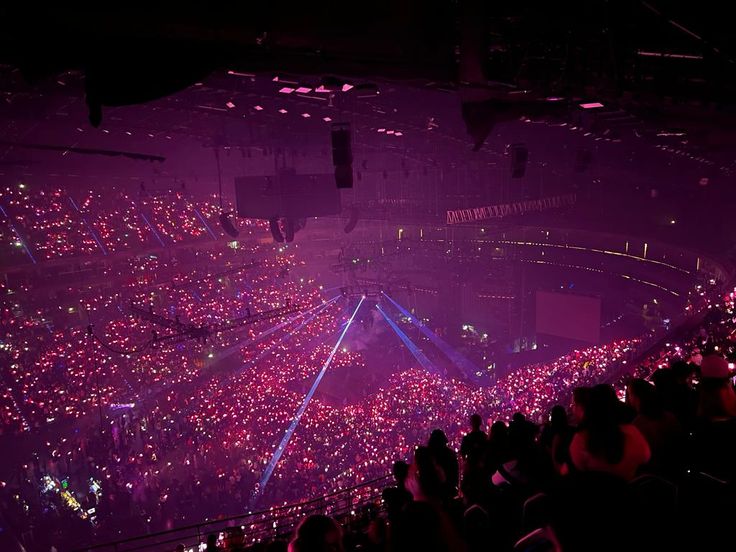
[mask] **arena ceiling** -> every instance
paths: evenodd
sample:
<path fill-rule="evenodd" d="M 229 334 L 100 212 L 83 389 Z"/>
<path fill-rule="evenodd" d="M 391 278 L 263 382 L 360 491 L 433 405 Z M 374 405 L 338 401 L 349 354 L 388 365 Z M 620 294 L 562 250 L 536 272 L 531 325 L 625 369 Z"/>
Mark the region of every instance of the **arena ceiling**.
<path fill-rule="evenodd" d="M 626 198 L 669 197 L 671 204 L 694 193 L 703 181 L 717 190 L 718 205 L 733 203 L 730 187 L 736 154 L 734 37 L 724 18 L 711 17 L 718 5 L 710 0 L 698 4 L 583 1 L 544 5 L 404 0 L 355 7 L 336 2 L 288 6 L 239 6 L 206 11 L 179 4 L 142 10 L 102 8 L 2 6 L 0 21 L 0 126 L 0 173 L 10 178 L 42 177 L 66 186 L 99 182 L 102 177 L 123 183 L 183 181 L 210 190 L 215 180 L 213 149 L 225 149 L 224 176 L 272 173 L 277 153 L 288 152 L 294 157 L 329 159 L 329 123 L 345 119 L 352 124 L 358 172 L 468 169 L 508 168 L 508 144 L 521 141 L 530 147 L 529 165 L 549 181 L 580 178 L 572 168 L 578 151 L 591 151 L 594 160 L 585 178 L 603 184 L 586 192 L 608 202 L 621 182 L 634 191 Z M 461 44 L 477 54 L 485 79 L 481 87 L 460 82 L 464 59 L 457 55 Z M 681 217 L 682 209 L 669 206 L 656 215 L 661 222 Z M 151 162 L 112 152 L 150 156 Z"/>

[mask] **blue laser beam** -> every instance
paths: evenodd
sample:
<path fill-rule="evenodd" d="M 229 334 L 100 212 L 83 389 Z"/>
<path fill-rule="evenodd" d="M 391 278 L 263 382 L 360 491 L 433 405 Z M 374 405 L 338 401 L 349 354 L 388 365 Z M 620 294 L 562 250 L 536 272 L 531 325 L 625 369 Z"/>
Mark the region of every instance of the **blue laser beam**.
<path fill-rule="evenodd" d="M 407 318 L 461 371 L 463 375 L 475 383 L 479 383 L 481 379 L 478 374 L 481 373 L 480 368 L 437 335 L 420 320 L 415 317 L 406 309 L 385 293 L 384 296 Z"/>
<path fill-rule="evenodd" d="M 297 427 L 312 398 L 323 378 L 353 321 L 364 301 L 365 297 L 363 297 L 352 314 L 325 362 L 295 415 L 279 445 L 267 465 L 263 473 L 258 485 L 254 491 L 251 504 L 253 505 L 261 496 L 269 480 Z"/>
<path fill-rule="evenodd" d="M 25 252 L 30 259 L 34 263 L 32 264 L 37 264 L 37 262 L 30 250 L 23 239 L 22 236 L 10 219 L 10 218 L 5 209 L 0 205 L 0 211 L 8 220 L 8 224 L 15 234 L 17 238 L 18 243 L 20 243 Z"/>
<path fill-rule="evenodd" d="M 81 219 L 86 226 L 90 233 L 93 238 L 104 255 L 107 255 L 108 253 L 93 229 L 84 216 L 81 216 Z M 73 208 L 81 215 L 82 215 L 81 211 L 77 204 L 71 196 L 69 196 L 68 199 Z"/>
<path fill-rule="evenodd" d="M 140 212 L 141 216 L 147 225 L 161 245 L 163 247 L 165 247 L 165 245 L 159 234 L 148 219 L 143 212 Z"/>
<path fill-rule="evenodd" d="M 236 378 L 239 375 L 248 367 L 253 365 L 272 353 L 277 347 L 285 342 L 295 335 L 304 327 L 320 314 L 320 313 L 340 297 L 338 296 L 329 301 L 312 308 L 270 328 L 252 339 L 242 343 L 239 343 L 223 351 L 220 355 L 220 360 L 237 349 L 241 349 L 259 341 L 278 330 L 294 322 L 300 317 L 312 311 L 312 314 L 306 318 L 297 326 L 261 352 L 253 358 L 244 363 L 232 373 L 223 379 L 218 385 L 224 385 Z M 200 401 L 193 401 L 183 412 L 188 413 L 194 410 Z"/>
<path fill-rule="evenodd" d="M 385 312 L 379 305 L 375 305 L 377 309 L 397 335 L 424 369 L 430 372 L 438 375 L 442 375 L 440 371 L 429 359 L 420 348 L 415 345 L 411 340 Z"/>
<path fill-rule="evenodd" d="M 91 235 L 98 246 L 105 256 L 109 254 L 106 249 L 103 245 L 101 241 L 86 219 L 87 218 L 82 218 L 83 223 L 85 224 Z"/>
<path fill-rule="evenodd" d="M 225 356 L 234 350 L 244 348 L 260 341 L 279 330 L 308 315 L 308 317 L 270 348 L 263 351 L 254 359 L 244 365 L 260 360 L 267 354 L 271 352 L 272 348 L 286 340 L 299 331 L 330 305 L 339 299 L 339 295 L 324 303 L 322 303 L 305 311 L 299 313 L 282 322 L 273 326 L 250 339 L 224 350 L 221 356 Z"/>
<path fill-rule="evenodd" d="M 214 233 L 211 228 L 206 221 L 199 211 L 198 209 L 194 208 L 193 210 L 194 212 L 198 217 L 206 229 L 213 239 L 217 240 L 217 236 Z"/>

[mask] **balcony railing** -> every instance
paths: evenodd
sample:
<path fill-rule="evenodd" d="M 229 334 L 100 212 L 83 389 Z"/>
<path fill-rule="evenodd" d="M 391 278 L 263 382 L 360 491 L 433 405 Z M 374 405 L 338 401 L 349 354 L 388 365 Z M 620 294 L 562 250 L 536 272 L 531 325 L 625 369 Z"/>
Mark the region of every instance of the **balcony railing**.
<path fill-rule="evenodd" d="M 169 552 L 175 549 L 178 544 L 184 544 L 186 552 L 198 552 L 204 549 L 208 535 L 225 533 L 229 528 L 240 526 L 245 534 L 246 544 L 287 538 L 302 519 L 313 514 L 326 514 L 338 520 L 343 526 L 348 526 L 361 520 L 363 516 L 380 508 L 381 492 L 384 487 L 390 484 L 391 476 L 384 476 L 310 500 L 237 516 L 203 522 L 174 529 L 81 548 L 74 552 L 131 552 L 135 551 L 156 552 Z"/>

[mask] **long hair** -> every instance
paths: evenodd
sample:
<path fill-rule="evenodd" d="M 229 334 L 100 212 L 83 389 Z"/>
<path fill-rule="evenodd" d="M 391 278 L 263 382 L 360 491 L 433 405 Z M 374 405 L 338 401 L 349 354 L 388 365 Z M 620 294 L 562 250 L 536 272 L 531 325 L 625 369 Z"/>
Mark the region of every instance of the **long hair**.
<path fill-rule="evenodd" d="M 294 537 L 289 545 L 289 552 L 324 552 L 328 550 L 327 543 L 327 536 L 331 533 L 336 533 L 338 537 L 338 546 L 337 550 L 343 550 L 342 545 L 342 530 L 339 524 L 335 520 L 328 516 L 322 515 L 312 515 L 302 520 L 296 530 Z"/>
<path fill-rule="evenodd" d="M 592 455 L 604 459 L 610 464 L 617 464 L 622 460 L 624 451 L 624 435 L 619 424 L 620 407 L 615 392 L 610 385 L 597 385 L 591 389 L 585 415 L 584 428 L 588 432 L 587 447 Z"/>
<path fill-rule="evenodd" d="M 550 425 L 553 430 L 557 433 L 563 432 L 569 428 L 569 425 L 567 413 L 564 407 L 560 405 L 557 405 L 552 408 L 550 416 Z"/>
<path fill-rule="evenodd" d="M 701 380 L 698 386 L 698 403 L 697 412 L 698 416 L 708 419 L 724 418 L 736 416 L 736 396 L 730 380 L 726 379 L 712 379 L 706 378 Z"/>
<path fill-rule="evenodd" d="M 653 419 L 658 419 L 662 417 L 664 411 L 663 410 L 660 397 L 654 385 L 645 380 L 637 378 L 629 382 L 629 392 L 639 400 L 639 410 L 641 415 Z"/>

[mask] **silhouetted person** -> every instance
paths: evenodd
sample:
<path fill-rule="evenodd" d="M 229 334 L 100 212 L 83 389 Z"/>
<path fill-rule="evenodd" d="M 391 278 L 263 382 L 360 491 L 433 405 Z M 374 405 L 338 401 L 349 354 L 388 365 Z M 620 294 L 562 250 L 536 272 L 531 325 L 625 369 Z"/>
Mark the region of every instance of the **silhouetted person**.
<path fill-rule="evenodd" d="M 206 549 L 205 547 L 205 552 L 219 552 L 222 550 L 218 546 L 217 542 L 219 537 L 215 534 L 209 534 L 207 538 Z"/>
<path fill-rule="evenodd" d="M 700 382 L 698 386 L 698 399 L 697 420 L 694 426 L 692 447 L 694 464 L 698 470 L 718 479 L 730 483 L 736 482 L 736 393 L 730 379 L 731 374 L 726 360 L 718 356 L 705 356 L 701 364 L 700 371 Z"/>
<path fill-rule="evenodd" d="M 393 474 L 397 486 L 385 488 L 382 493 L 382 497 L 386 510 L 389 521 L 393 523 L 396 519 L 399 513 L 403 511 L 409 503 L 413 500 L 412 495 L 406 488 L 405 485 L 409 470 L 409 466 L 406 462 L 398 461 L 393 463 Z"/>
<path fill-rule="evenodd" d="M 576 430 L 569 424 L 567 413 L 564 407 L 557 405 L 552 408 L 550 415 L 550 420 L 544 427 L 540 436 L 540 445 L 546 449 L 549 453 L 557 470 L 561 470 L 563 466 L 568 465 L 570 461 L 569 454 L 569 446 Z"/>
<path fill-rule="evenodd" d="M 510 486 L 521 494 L 527 494 L 538 491 L 555 474 L 549 457 L 535 441 L 538 428 L 535 424 L 529 421 L 520 413 L 515 413 L 509 426 L 509 459 L 498 467 L 492 478 L 493 483 L 500 487 Z"/>
<path fill-rule="evenodd" d="M 446 498 L 451 498 L 456 495 L 459 483 L 459 463 L 455 451 L 448 447 L 448 440 L 444 432 L 440 429 L 436 429 L 431 432 L 428 443 L 428 447 L 432 454 L 437 464 L 444 474 L 444 489 Z"/>
<path fill-rule="evenodd" d="M 591 388 L 587 387 L 578 387 L 573 390 L 572 415 L 574 424 L 580 425 L 584 419 L 585 411 L 589 401 Z"/>
<path fill-rule="evenodd" d="M 225 532 L 225 551 L 230 552 L 244 552 L 246 548 L 245 545 L 245 536 L 242 527 L 238 526 L 228 527 Z"/>
<path fill-rule="evenodd" d="M 499 420 L 493 423 L 491 427 L 487 444 L 486 462 L 488 471 L 492 473 L 496 471 L 500 465 L 508 460 L 509 452 L 508 429 L 505 423 Z"/>
<path fill-rule="evenodd" d="M 693 422 L 697 405 L 697 394 L 692 385 L 692 378 L 695 372 L 696 365 L 682 361 L 676 361 L 671 364 L 672 377 L 672 381 L 668 396 L 663 397 L 662 404 L 663 408 L 670 411 L 675 415 L 682 425 L 687 427 Z"/>
<path fill-rule="evenodd" d="M 303 520 L 296 529 L 294 537 L 289 545 L 288 552 L 340 552 L 344 551 L 342 539 L 343 539 L 342 529 L 333 518 L 323 515 L 311 515 Z"/>
<path fill-rule="evenodd" d="M 573 438 L 570 447 L 570 455 L 575 468 L 581 471 L 591 471 L 608 473 L 627 481 L 633 479 L 642 465 L 649 461 L 651 452 L 646 440 L 635 426 L 621 423 L 621 406 L 612 387 L 607 385 L 596 385 L 591 391 L 580 429 Z"/>
<path fill-rule="evenodd" d="M 666 410 L 662 407 L 660 396 L 655 389 L 654 385 L 643 379 L 634 379 L 627 385 L 627 402 L 633 407 L 637 414 L 633 423 L 646 439 L 652 454 L 647 469 L 664 475 L 673 476 L 682 459 L 684 440 L 684 433 L 681 425 L 673 413 Z"/>
<path fill-rule="evenodd" d="M 455 528 L 445 508 L 446 496 L 445 476 L 443 470 L 438 464 L 434 452 L 428 447 L 417 447 L 406 484 L 414 499 L 399 516 L 392 532 L 390 546 L 390 551 L 399 552 L 414 550 L 425 552 L 449 552 L 462 549 L 462 544 Z"/>
<path fill-rule="evenodd" d="M 482 431 L 482 419 L 480 415 L 475 412 L 470 418 L 471 431 L 463 437 L 460 450 L 461 456 L 466 457 L 472 453 L 476 454 L 486 448 L 487 442 L 487 437 L 484 431 Z"/>

